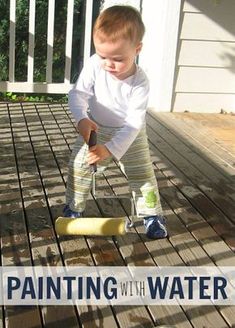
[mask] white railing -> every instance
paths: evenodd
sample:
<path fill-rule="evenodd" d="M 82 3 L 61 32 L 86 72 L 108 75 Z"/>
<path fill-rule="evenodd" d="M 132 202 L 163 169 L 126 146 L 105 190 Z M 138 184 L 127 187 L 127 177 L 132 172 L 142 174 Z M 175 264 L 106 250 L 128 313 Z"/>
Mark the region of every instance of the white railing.
<path fill-rule="evenodd" d="M 46 76 L 46 82 L 34 82 L 34 59 L 35 37 L 35 26 L 36 0 L 29 0 L 29 31 L 28 29 L 29 36 L 28 41 L 27 81 L 23 82 L 15 82 L 15 47 L 16 25 L 16 0 L 10 0 L 10 26 L 9 49 L 9 74 L 8 81 L 0 81 L 0 91 L 5 92 L 9 91 L 13 92 L 36 93 L 67 93 L 71 86 L 71 68 L 73 25 L 74 4 L 74 0 L 68 0 L 67 5 L 67 25 L 66 32 L 65 55 L 64 80 L 63 83 L 53 83 L 52 77 L 53 59 L 54 22 L 55 16 L 55 4 L 56 0 L 48 0 L 48 11 L 47 34 L 47 53 Z M 86 0 L 85 23 L 83 57 L 85 61 L 90 55 L 92 22 L 93 0 Z"/>

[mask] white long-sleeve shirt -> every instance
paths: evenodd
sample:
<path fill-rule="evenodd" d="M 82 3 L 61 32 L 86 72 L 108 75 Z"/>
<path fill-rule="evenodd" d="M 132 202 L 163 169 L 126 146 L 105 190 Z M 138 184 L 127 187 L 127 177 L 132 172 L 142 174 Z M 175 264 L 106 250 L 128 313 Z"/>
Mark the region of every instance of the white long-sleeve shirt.
<path fill-rule="evenodd" d="M 135 74 L 123 80 L 117 79 L 107 72 L 101 66 L 101 59 L 95 54 L 87 61 L 78 79 L 73 88 L 69 93 L 69 107 L 77 123 L 82 119 L 88 117 L 88 107 L 92 117 L 97 124 L 103 126 L 119 128 L 111 140 L 105 144 L 105 145 L 115 158 L 119 160 L 126 152 L 138 134 L 145 122 L 145 117 L 148 99 L 149 89 L 149 83 L 145 73 L 141 68 L 137 66 Z"/>

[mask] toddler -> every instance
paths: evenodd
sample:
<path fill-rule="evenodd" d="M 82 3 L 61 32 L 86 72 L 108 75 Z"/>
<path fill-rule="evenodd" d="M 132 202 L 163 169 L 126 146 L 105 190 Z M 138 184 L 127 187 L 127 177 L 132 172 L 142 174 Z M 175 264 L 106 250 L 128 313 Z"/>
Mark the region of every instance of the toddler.
<path fill-rule="evenodd" d="M 77 123 L 77 130 L 79 134 L 74 146 L 69 164 L 69 168 L 66 193 L 66 202 L 63 215 L 67 217 L 80 217 L 84 210 L 91 186 L 91 174 L 89 165 L 97 163 L 104 168 L 114 159 L 122 163 L 130 188 L 136 194 L 138 215 L 143 217 L 147 236 L 152 239 L 167 237 L 167 232 L 161 206 L 157 183 L 151 161 L 145 127 L 145 117 L 149 91 L 149 82 L 144 72 L 135 62 L 136 56 L 140 53 L 142 46 L 142 40 L 145 28 L 140 15 L 138 11 L 132 7 L 116 5 L 108 8 L 100 14 L 95 23 L 93 31 L 93 39 L 96 52 L 86 63 L 78 79 L 73 88 L 69 93 L 69 107 Z M 89 137 L 92 130 L 97 131 L 98 142 L 96 146 L 88 148 Z"/>

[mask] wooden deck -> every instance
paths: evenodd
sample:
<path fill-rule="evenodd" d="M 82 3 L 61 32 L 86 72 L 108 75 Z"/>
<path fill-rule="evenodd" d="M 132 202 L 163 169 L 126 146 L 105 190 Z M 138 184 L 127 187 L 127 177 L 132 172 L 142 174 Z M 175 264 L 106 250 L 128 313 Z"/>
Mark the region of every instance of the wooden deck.
<path fill-rule="evenodd" d="M 58 237 L 55 233 L 53 223 L 56 217 L 61 214 L 63 206 L 68 159 L 76 136 L 72 119 L 65 105 L 53 104 L 10 104 L 0 103 L 0 165 L 1 169 L 0 190 L 1 265 L 68 265 L 126 265 L 147 266 L 151 265 L 170 266 L 190 265 L 221 266 L 235 266 L 235 169 L 235 142 L 234 138 L 235 124 L 235 116 L 218 114 L 154 114 L 150 112 L 147 118 L 148 132 L 154 168 L 158 179 L 162 201 L 168 224 L 169 238 L 155 241 L 147 240 L 141 222 L 136 222 L 135 228 L 123 237 L 110 238 Z M 0 307 L 0 328 L 73 327 L 93 328 L 97 327 L 146 328 L 170 325 L 179 328 L 214 328 L 235 327 L 235 306 L 229 306 L 111 306 L 96 307 L 92 306 L 72 307 L 66 306 L 19 307 Z M 127 182 L 117 166 L 113 163 L 98 184 L 98 195 L 105 193 L 121 195 L 126 192 Z M 97 216 L 104 215 L 121 215 L 127 211 L 126 205 L 115 201 L 115 206 L 107 201 L 98 201 L 90 200 L 87 209 L 87 215 Z"/>

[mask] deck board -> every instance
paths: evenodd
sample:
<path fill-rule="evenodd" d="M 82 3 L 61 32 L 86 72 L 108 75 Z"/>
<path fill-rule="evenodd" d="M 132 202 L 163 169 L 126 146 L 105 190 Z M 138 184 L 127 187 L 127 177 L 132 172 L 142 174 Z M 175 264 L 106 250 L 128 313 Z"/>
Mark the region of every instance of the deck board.
<path fill-rule="evenodd" d="M 86 238 L 89 247 L 93 256 L 95 266 L 96 265 L 125 265 L 125 263 L 120 255 L 116 246 L 112 238 L 102 238 L 98 237 L 96 238 Z M 125 311 L 120 311 L 120 307 L 117 314 L 114 306 L 112 310 L 116 315 L 116 319 L 120 327 L 126 327 L 127 318 L 131 316 L 139 318 L 143 318 L 143 324 L 139 323 L 139 327 L 153 327 L 152 321 L 144 307 L 125 307 Z M 112 214 L 108 211 L 107 204 L 101 203 L 103 204 L 99 204 L 99 208 L 104 209 L 103 213 L 91 211 L 91 206 L 86 206 L 89 210 L 86 215 L 90 216 L 113 215 L 113 207 L 112 210 Z M 129 323 L 129 327 L 135 327 L 136 324 L 133 320 L 133 324 Z M 107 326 L 108 326 L 108 322 L 104 322 Z M 69 147 L 72 147 L 71 143 Z M 103 319 L 103 320 L 107 317 L 104 317 Z"/>
<path fill-rule="evenodd" d="M 202 114 L 190 114 L 188 113 L 184 115 L 176 113 L 171 113 L 171 120 L 168 119 L 169 115 L 166 113 L 161 113 L 161 115 L 151 112 L 150 111 L 151 116 L 158 120 L 162 124 L 167 127 L 183 142 L 187 136 L 187 142 L 192 150 L 204 159 L 209 164 L 215 167 L 229 182 L 234 174 L 235 162 L 235 147 L 234 145 L 235 141 L 233 136 L 234 124 L 232 129 L 233 117 L 231 121 L 231 115 L 227 116 L 226 124 L 229 134 L 227 137 L 226 142 L 221 130 L 226 130 L 225 124 L 223 121 L 224 115 L 213 114 L 205 116 Z M 216 137 L 219 134 L 221 138 L 219 141 Z M 220 126 L 219 130 L 217 120 L 219 120 Z M 213 125 L 215 129 L 211 129 Z"/>
<path fill-rule="evenodd" d="M 105 239 L 100 240 L 100 238 L 86 238 L 89 247 L 93 256 L 94 260 L 94 264 L 99 265 L 105 265 L 109 264 L 118 265 L 124 265 L 123 261 L 120 261 L 119 255 L 117 251 L 116 252 L 116 247 L 111 238 L 104 240 Z M 151 319 L 148 319 L 148 314 L 144 309 L 136 308 L 138 309 L 133 308 L 129 309 L 126 306 L 125 312 L 120 312 L 120 315 L 116 317 L 121 328 L 124 324 L 122 323 L 126 321 L 126 316 L 131 314 L 135 316 L 145 317 L 145 324 L 152 328 Z M 106 316 L 102 315 L 102 310 L 100 308 L 100 317 L 102 316 L 102 320 L 103 324 L 107 325 L 107 326 L 111 324 L 114 325 L 110 320 L 114 317 L 107 316 L 107 308 L 106 311 Z M 112 260 L 108 264 L 104 254 L 103 249 L 108 249 L 110 255 Z M 53 147 L 53 141 L 51 141 L 52 148 L 54 152 L 59 151 L 62 146 L 63 140 L 60 140 L 59 146 Z M 90 320 L 91 327 L 94 322 L 91 316 Z M 60 119 L 56 119 L 56 113 L 54 116 L 58 124 L 59 120 Z M 94 216 L 94 211 L 89 215 Z M 93 308 L 92 313 L 97 312 Z M 42 121 L 45 129 L 46 124 Z M 91 209 L 89 205 L 89 207 L 91 213 Z M 123 317 L 123 313 L 126 315 Z M 50 133 L 53 131 L 51 129 Z M 58 131 L 59 124 L 57 129 Z M 67 146 L 65 143 L 65 147 Z M 98 216 L 100 216 L 100 212 L 99 214 Z"/>
<path fill-rule="evenodd" d="M 3 174 L 3 188 L 0 195 L 1 205 L 1 218 L 0 222 L 1 228 L 1 264 L 5 266 L 19 265 L 21 266 L 32 265 L 30 246 L 28 241 L 26 225 L 25 224 L 25 217 L 19 179 L 19 172 L 16 154 L 16 145 L 14 136 L 15 122 L 15 113 L 10 113 L 6 105 L 0 112 L 1 117 L 0 121 L 1 125 L 0 131 L 2 139 L 1 145 L 4 149 L 0 155 L 1 171 Z M 27 307 L 4 306 L 4 323 L 5 327 L 41 327 L 41 322 L 39 310 L 37 306 Z M 13 186 L 13 195 L 10 192 L 11 183 Z M 18 125 L 21 125 L 21 120 L 19 120 Z"/>
<path fill-rule="evenodd" d="M 147 118 L 148 137 L 156 176 L 158 180 L 163 207 L 168 222 L 169 238 L 153 241 L 146 238 L 141 220 L 137 220 L 128 235 L 115 237 L 60 237 L 55 234 L 54 221 L 61 213 L 65 199 L 64 195 L 68 161 L 76 136 L 73 119 L 65 104 L 36 104 L 20 103 L 8 104 L 0 103 L 0 132 L 1 150 L 0 157 L 1 179 L 0 183 L 1 265 L 98 265 L 162 266 L 203 265 L 212 265 L 235 266 L 235 247 L 234 162 L 235 154 L 233 133 L 235 125 L 235 116 L 213 115 L 161 113 L 157 114 L 151 111 Z M 0 328 L 5 327 L 118 327 L 125 328 L 156 327 L 160 325 L 172 325 L 178 328 L 203 327 L 224 327 L 235 327 L 235 306 L 110 306 L 48 307 L 0 307 Z M 126 201 L 101 199 L 106 195 L 117 195 L 120 199 L 128 193 L 127 181 L 117 164 L 113 162 L 97 183 L 97 201 L 90 197 L 86 212 L 87 216 L 129 215 L 130 211 L 129 205 Z"/>
<path fill-rule="evenodd" d="M 235 223 L 235 205 L 234 200 L 230 199 L 230 197 L 234 197 L 234 193 L 230 192 L 232 188 L 230 183 L 221 179 L 217 180 L 217 171 L 213 172 L 212 166 L 206 169 L 206 165 L 207 163 L 193 153 L 189 146 L 186 146 L 174 137 L 171 132 L 169 132 L 165 129 L 159 129 L 159 124 L 155 121 L 148 119 L 147 121 L 151 127 L 148 131 L 151 141 L 155 144 L 157 144 L 161 152 L 179 169 L 184 172 L 184 175 L 188 177 L 196 187 L 200 190 L 218 207 L 226 214 L 229 219 Z M 203 168 L 203 173 L 201 172 L 201 168 Z M 156 130 L 152 130 L 155 126 Z M 189 155 L 191 159 L 188 159 Z"/>
<path fill-rule="evenodd" d="M 164 175 L 170 181 L 177 187 L 178 197 L 185 197 L 194 207 L 199 214 L 201 214 L 213 228 L 226 242 L 234 251 L 234 239 L 235 233 L 234 225 L 215 203 L 210 200 L 192 181 L 188 173 L 183 170 L 175 166 L 165 155 L 160 148 L 158 143 L 158 147 L 155 147 L 155 143 L 153 144 L 150 138 L 150 148 L 152 152 L 152 159 L 155 164 Z M 150 129 L 149 131 L 149 136 L 152 136 Z"/>
<path fill-rule="evenodd" d="M 213 263 L 204 251 L 187 230 L 176 215 L 169 209 L 163 199 L 161 199 L 167 216 L 170 236 L 170 242 L 173 248 L 168 257 L 170 258 L 175 257 L 174 252 L 177 251 L 181 258 L 179 265 L 213 265 Z M 216 309 L 211 306 L 209 312 L 207 308 L 201 307 L 196 310 L 196 306 L 192 308 L 183 306 L 183 309 L 191 319 L 192 322 L 197 326 L 209 325 L 213 321 L 217 322 L 218 327 L 223 327 L 225 323 L 218 314 Z M 129 260 L 127 261 L 128 265 L 141 265 L 145 266 L 158 264 L 156 265 L 163 266 L 159 259 L 159 256 L 154 258 L 154 262 L 148 255 L 141 250 L 141 245 L 137 245 L 132 242 L 128 256 Z M 165 320 L 164 324 L 174 324 L 175 320 L 170 315 L 170 310 L 167 317 L 168 319 L 167 323 Z M 156 247 L 156 241 L 148 241 L 143 236 L 143 240 L 147 241 L 147 248 L 151 242 Z M 152 307 L 152 312 L 155 308 L 157 314 L 160 306 L 156 307 Z M 167 308 L 171 309 L 172 307 L 165 306 L 165 312 Z M 177 327 L 181 327 L 181 323 L 178 323 Z M 133 263 L 129 261 L 133 258 Z M 164 265 L 170 265 L 172 264 L 166 263 Z M 155 317 L 159 318 L 158 313 Z M 118 190 L 116 187 L 114 191 Z M 199 319 L 199 317 L 204 319 Z M 172 263 L 171 259 L 170 263 Z"/>
<path fill-rule="evenodd" d="M 59 154 L 65 152 L 70 153 L 67 145 L 62 137 L 57 132 L 59 127 L 57 125 L 47 106 L 42 111 L 40 115 L 35 111 L 43 127 L 46 140 L 46 146 L 50 149 L 49 153 L 58 155 L 57 157 L 47 158 L 50 162 L 50 169 L 54 172 L 62 172 L 64 168 L 64 161 L 61 162 Z M 56 176 L 53 175 L 51 179 L 46 167 L 45 169 L 43 160 L 40 171 L 43 178 L 43 182 L 48 201 L 51 211 L 52 217 L 55 218 L 59 215 L 62 210 L 62 205 L 64 202 L 64 192 L 65 188 L 64 181 L 64 177 L 59 174 Z M 75 242 L 69 238 L 66 242 L 66 237 L 62 244 L 62 253 L 69 255 L 63 260 L 66 265 L 69 263 L 69 265 L 92 265 L 93 262 L 90 254 L 82 251 L 87 248 L 87 244 L 83 237 L 80 238 L 76 238 Z M 83 325 L 87 327 L 94 325 L 94 321 L 98 325 L 101 320 L 106 325 L 110 325 L 115 327 L 115 321 L 110 310 L 109 312 L 106 307 L 101 307 L 98 312 L 100 316 L 97 316 L 97 308 L 89 306 L 87 307 L 84 306 L 77 309 L 80 317 L 82 317 Z M 81 257 L 80 252 L 82 253 L 82 258 L 86 258 L 86 264 L 84 261 L 78 262 Z M 76 255 L 77 261 L 72 264 L 72 260 Z M 57 262 L 56 264 L 62 264 Z"/>
<path fill-rule="evenodd" d="M 27 110 L 22 106 L 17 107 L 15 105 L 13 110 L 10 106 L 9 110 L 15 113 L 17 120 L 15 132 L 14 131 L 14 122 L 12 122 L 13 128 L 13 137 L 16 133 L 15 140 L 15 149 L 22 196 L 25 214 L 27 222 L 26 225 L 29 238 L 32 255 L 33 264 L 47 266 L 64 264 L 60 258 L 57 244 L 51 220 L 50 213 L 42 182 L 43 169 L 42 169 L 50 159 L 48 155 L 49 151 L 44 151 L 45 157 L 37 156 L 37 146 L 46 148 L 45 140 L 40 135 L 39 140 L 37 136 L 33 139 L 28 129 Z M 77 317 L 73 308 L 69 306 L 42 306 L 42 318 L 44 326 L 59 327 L 64 327 L 66 321 L 72 327 L 77 327 Z M 21 181 L 21 180 L 33 181 L 34 186 L 32 193 L 32 188 L 24 185 Z M 30 118 L 36 119 L 29 110 Z M 22 120 L 19 127 L 18 125 L 19 116 Z M 57 317 L 58 322 L 54 321 Z"/>

